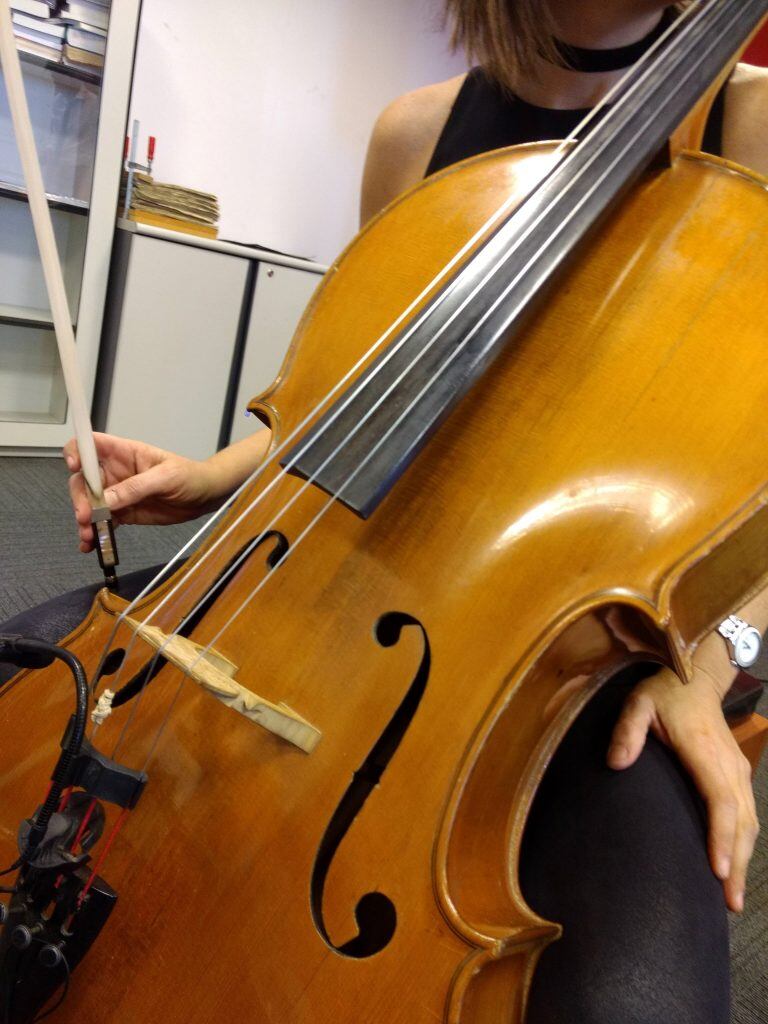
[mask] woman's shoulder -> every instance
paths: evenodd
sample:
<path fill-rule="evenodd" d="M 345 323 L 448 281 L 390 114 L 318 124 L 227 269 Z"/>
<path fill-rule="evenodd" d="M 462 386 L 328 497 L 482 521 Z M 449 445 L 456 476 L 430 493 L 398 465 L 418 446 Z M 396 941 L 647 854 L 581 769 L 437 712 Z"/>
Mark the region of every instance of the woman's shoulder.
<path fill-rule="evenodd" d="M 375 122 L 368 148 L 363 183 L 361 206 L 361 223 L 365 223 L 398 195 L 422 179 L 433 151 L 466 75 L 462 74 L 441 82 L 426 86 L 401 95 L 384 109 Z"/>
<path fill-rule="evenodd" d="M 430 128 L 441 127 L 467 75 L 461 74 L 443 81 L 425 86 L 406 93 L 400 96 L 385 107 L 379 116 L 374 127 L 374 133 L 381 132 L 400 140 L 404 138 L 410 141 Z"/>
<path fill-rule="evenodd" d="M 732 75 L 726 95 L 725 118 L 723 140 L 723 155 L 728 158 L 768 177 L 768 69 L 740 63 Z"/>

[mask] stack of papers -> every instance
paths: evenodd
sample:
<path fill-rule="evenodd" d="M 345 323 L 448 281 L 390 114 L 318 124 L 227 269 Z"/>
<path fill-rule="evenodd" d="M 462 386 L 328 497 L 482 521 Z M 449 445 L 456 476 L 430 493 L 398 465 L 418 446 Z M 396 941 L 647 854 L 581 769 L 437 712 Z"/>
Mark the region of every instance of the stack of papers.
<path fill-rule="evenodd" d="M 130 208 L 126 216 L 135 221 L 173 229 L 208 237 L 217 237 L 218 230 L 219 206 L 216 196 L 174 184 L 156 182 L 149 175 L 135 172 Z M 123 203 L 125 193 L 123 188 Z"/>

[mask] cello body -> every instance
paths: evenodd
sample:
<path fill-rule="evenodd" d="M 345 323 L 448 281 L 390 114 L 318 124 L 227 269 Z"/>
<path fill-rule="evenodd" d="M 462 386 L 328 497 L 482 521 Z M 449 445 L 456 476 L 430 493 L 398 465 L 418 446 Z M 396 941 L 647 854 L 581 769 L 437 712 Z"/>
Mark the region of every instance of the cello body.
<path fill-rule="evenodd" d="M 335 501 L 307 534 L 302 532 L 330 499 L 317 489 L 298 480 L 286 476 L 213 551 L 210 546 L 278 471 L 273 463 L 212 535 L 205 567 L 191 562 L 131 612 L 142 620 L 184 579 L 152 621 L 170 633 L 236 553 L 267 527 L 271 531 L 222 590 L 191 637 L 233 662 L 239 683 L 295 710 L 323 734 L 314 751 L 306 754 L 219 703 L 167 663 L 142 693 L 99 728 L 97 744 L 134 768 L 148 763 L 149 784 L 101 870 L 120 895 L 117 908 L 78 971 L 53 1021 L 69 1024 L 212 1024 L 223 1020 L 281 1024 L 521 1024 L 537 958 L 560 929 L 527 906 L 517 880 L 517 857 L 527 811 L 558 742 L 592 693 L 622 667 L 642 659 L 669 664 L 685 675 L 698 640 L 716 621 L 765 585 L 768 520 L 765 455 L 766 341 L 761 308 L 768 271 L 768 182 L 725 162 L 690 153 L 647 175 L 586 243 L 485 378 L 461 402 L 371 518 L 363 520 Z M 550 164 L 552 146 L 530 145 L 485 155 L 448 169 L 414 189 L 368 226 L 327 275 L 305 316 L 276 384 L 252 404 L 281 442 L 511 192 L 522 198 Z M 0 856 L 14 860 L 16 826 L 38 803 L 71 702 L 65 675 L 56 667 L 19 675 L 0 701 L 3 777 L 0 787 Z M 65 642 L 88 666 L 97 663 L 124 602 L 103 590 L 86 621 Z M 110 648 L 127 650 L 125 680 L 147 662 L 151 649 L 122 622 Z M 269 569 L 281 544 L 291 552 L 254 599 L 216 636 Z M 153 740 L 176 699 L 156 749 Z"/>

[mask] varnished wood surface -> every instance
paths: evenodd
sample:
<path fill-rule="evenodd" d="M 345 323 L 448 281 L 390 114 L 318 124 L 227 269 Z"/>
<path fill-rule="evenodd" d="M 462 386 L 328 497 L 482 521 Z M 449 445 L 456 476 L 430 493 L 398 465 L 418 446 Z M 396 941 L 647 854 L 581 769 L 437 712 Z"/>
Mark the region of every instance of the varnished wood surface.
<path fill-rule="evenodd" d="M 730 597 L 737 562 L 744 592 L 763 584 L 764 563 L 746 559 L 740 539 L 751 527 L 766 551 L 764 411 L 768 404 L 762 305 L 768 268 L 766 184 L 724 164 L 690 157 L 643 183 L 557 283 L 524 334 L 453 414 L 374 516 L 366 523 L 334 504 L 215 647 L 269 701 L 290 705 L 324 734 L 307 756 L 185 683 L 152 763 L 148 788 L 102 871 L 121 898 L 105 932 L 77 973 L 55 1024 L 217 1024 L 224 1019 L 269 1024 L 509 1024 L 523 1019 L 526 988 L 540 952 L 560 931 L 527 908 L 516 884 L 516 854 L 527 808 L 556 743 L 589 695 L 619 666 L 646 655 L 686 667 L 693 645 L 719 614 L 721 582 Z M 327 277 L 300 329 L 277 384 L 258 403 L 280 443 L 511 190 L 523 195 L 549 158 L 543 145 L 478 157 L 427 182 L 372 223 Z M 346 836 L 327 875 L 323 912 L 331 941 L 338 946 L 355 934 L 354 906 L 366 891 L 385 892 L 397 906 L 398 926 L 391 943 L 377 956 L 355 961 L 330 949 L 311 920 L 309 886 L 318 846 L 344 791 L 406 693 L 423 655 L 421 630 L 409 626 L 395 646 L 380 647 L 373 632 L 381 616 L 394 610 L 415 617 L 430 638 L 431 666 L 424 696 L 398 751 Z M 40 798 L 69 706 L 70 682 L 49 669 L 13 686 L 0 703 L 4 744 L 0 855 L 12 859 L 16 826 Z M 282 514 L 304 483 L 284 479 L 205 564 L 215 570 L 267 525 L 295 539 L 329 499 L 311 488 Z M 140 768 L 182 676 L 169 665 L 148 688 L 117 757 Z M 264 574 L 268 545 L 262 545 L 192 636 L 205 645 Z M 70 643 L 92 667 L 120 603 L 105 596 Z M 207 588 L 202 568 L 152 621 L 168 632 Z M 132 708 L 130 704 L 101 727 L 96 742 L 108 753 Z M 688 585 L 688 596 L 714 594 L 703 612 L 675 607 L 675 595 Z M 147 658 L 149 648 L 134 645 L 122 682 Z M 132 613 L 142 619 L 161 594 Z M 126 645 L 132 633 L 125 626 L 114 643 Z"/>

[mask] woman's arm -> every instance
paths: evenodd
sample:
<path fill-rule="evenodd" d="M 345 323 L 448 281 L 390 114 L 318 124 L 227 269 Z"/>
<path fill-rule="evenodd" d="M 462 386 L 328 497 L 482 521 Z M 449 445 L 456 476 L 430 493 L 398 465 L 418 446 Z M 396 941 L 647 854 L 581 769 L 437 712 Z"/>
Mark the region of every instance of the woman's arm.
<path fill-rule="evenodd" d="M 360 222 L 362 227 L 399 195 L 416 184 L 423 178 L 440 134 L 465 76 L 461 75 L 446 81 L 421 88 L 398 98 L 384 110 L 376 121 L 369 144 L 364 170 L 361 197 Z"/>
<path fill-rule="evenodd" d="M 203 461 L 191 460 L 149 444 L 100 433 L 94 435 L 105 488 L 105 497 L 116 524 L 169 524 L 189 520 L 215 509 L 248 478 L 264 458 L 269 447 L 271 431 L 263 429 Z M 80 550 L 87 553 L 93 546 L 91 508 L 81 468 L 77 445 L 73 438 L 64 448 L 64 456 L 71 474 L 69 485 L 79 531 Z"/>
<path fill-rule="evenodd" d="M 723 133 L 723 157 L 768 176 L 768 69 L 739 64 L 735 70 L 727 89 Z"/>

